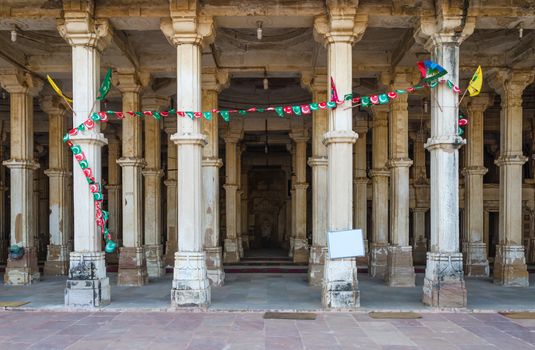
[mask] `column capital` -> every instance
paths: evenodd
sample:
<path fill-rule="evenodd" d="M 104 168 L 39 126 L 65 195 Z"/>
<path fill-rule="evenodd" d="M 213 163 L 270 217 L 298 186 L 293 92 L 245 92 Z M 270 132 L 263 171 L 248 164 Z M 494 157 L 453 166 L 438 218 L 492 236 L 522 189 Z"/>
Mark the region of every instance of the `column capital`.
<path fill-rule="evenodd" d="M 439 136 L 430 137 L 424 145 L 427 150 L 437 149 L 438 148 L 447 150 L 458 149 L 463 145 L 466 144 L 466 140 L 459 136 L 447 135 Z"/>
<path fill-rule="evenodd" d="M 212 67 L 205 67 L 202 69 L 201 82 L 201 89 L 204 91 L 214 91 L 218 93 L 223 89 L 227 88 L 230 83 L 228 70 L 224 69 L 219 69 Z"/>
<path fill-rule="evenodd" d="M 143 110 L 159 111 L 166 108 L 167 107 L 169 102 L 167 98 L 162 96 L 151 94 L 152 95 L 147 95 L 142 97 L 142 106 Z M 146 120 L 150 120 L 150 118 L 146 118 Z"/>
<path fill-rule="evenodd" d="M 293 188 L 300 190 L 306 190 L 309 186 L 309 184 L 305 182 L 306 183 L 298 183 L 294 184 Z"/>
<path fill-rule="evenodd" d="M 355 177 L 353 180 L 354 184 L 368 184 L 369 182 L 369 178 L 367 177 Z"/>
<path fill-rule="evenodd" d="M 230 191 L 237 191 L 239 187 L 237 184 L 224 183 L 223 187 L 227 192 Z"/>
<path fill-rule="evenodd" d="M 328 1 L 328 15 L 322 15 L 315 18 L 314 23 L 314 39 L 318 42 L 328 45 L 336 42 L 352 44 L 361 40 L 368 25 L 368 15 L 363 13 L 357 13 L 357 8 L 353 5 L 345 5 L 347 6 L 337 5 L 337 1 Z"/>
<path fill-rule="evenodd" d="M 493 71 L 489 80 L 488 78 L 489 85 L 502 97 L 502 101 L 511 104 L 516 104 L 520 106 L 522 102 L 522 93 L 527 86 L 532 83 L 535 77 L 535 71 L 531 70 L 520 70 L 502 69 Z M 506 96 L 508 101 L 504 101 Z"/>
<path fill-rule="evenodd" d="M 301 77 L 301 86 L 311 92 L 322 92 L 327 93 L 328 79 L 326 70 L 322 68 L 318 68 L 314 72 L 310 71 L 306 71 L 302 72 Z"/>
<path fill-rule="evenodd" d="M 135 72 L 126 72 L 118 71 L 117 74 L 113 74 L 112 81 L 114 85 L 122 94 L 129 93 L 133 93 L 137 94 L 141 91 L 142 87 L 139 77 Z"/>
<path fill-rule="evenodd" d="M 368 120 L 358 119 L 354 121 L 354 129 L 358 134 L 359 136 L 362 135 L 366 134 L 368 131 Z"/>
<path fill-rule="evenodd" d="M 164 182 L 163 182 L 165 186 L 169 188 L 174 187 L 178 186 L 177 185 L 177 180 L 175 179 L 166 179 L 168 180 L 164 180 Z"/>
<path fill-rule="evenodd" d="M 71 175 L 72 173 L 64 169 L 54 168 L 51 168 L 44 170 L 44 174 L 48 176 L 49 177 L 67 177 Z"/>
<path fill-rule="evenodd" d="M 391 172 L 387 169 L 371 169 L 368 171 L 368 175 L 373 178 L 374 177 L 390 177 Z"/>
<path fill-rule="evenodd" d="M 499 167 L 509 165 L 519 165 L 521 166 L 529 159 L 522 154 L 509 154 L 507 155 L 503 155 L 497 158 L 494 163 Z"/>
<path fill-rule="evenodd" d="M 120 158 L 116 161 L 119 166 L 124 167 L 130 166 L 133 167 L 144 167 L 146 164 L 143 158 L 129 157 L 123 157 L 121 158 Z"/>
<path fill-rule="evenodd" d="M 222 159 L 218 158 L 207 157 L 203 157 L 202 162 L 202 166 L 205 167 L 213 167 L 220 168 L 223 166 L 223 162 Z"/>
<path fill-rule="evenodd" d="M 323 144 L 326 146 L 333 143 L 347 143 L 351 144 L 355 143 L 358 138 L 358 134 L 351 130 L 333 130 L 324 134 Z"/>
<path fill-rule="evenodd" d="M 413 163 L 413 161 L 411 159 L 407 158 L 392 158 L 394 159 L 390 159 L 387 163 L 387 165 L 389 168 L 393 168 L 410 167 Z"/>
<path fill-rule="evenodd" d="M 40 107 L 42 111 L 49 115 L 58 115 L 62 116 L 66 111 L 65 105 L 63 100 L 57 96 L 51 95 L 47 95 L 45 96 L 40 96 L 39 101 Z"/>
<path fill-rule="evenodd" d="M 196 15 L 195 10 L 181 11 L 177 11 L 171 10 L 171 18 L 162 18 L 160 24 L 160 28 L 170 44 L 174 46 L 185 44 L 190 44 L 202 46 L 213 41 L 214 37 L 214 25 L 212 17 L 202 16 Z"/>
<path fill-rule="evenodd" d="M 26 93 L 34 97 L 38 95 L 41 90 L 43 86 L 43 82 L 41 80 L 34 77 L 29 73 L 18 70 L 12 73 L 8 74 L 0 74 L 0 86 L 10 93 Z"/>
<path fill-rule="evenodd" d="M 463 14 L 462 6 L 454 6 L 459 1 L 454 1 L 452 5 L 442 2 L 440 7 L 435 14 L 428 15 L 424 14 L 419 18 L 419 22 L 416 28 L 414 35 L 415 41 L 423 45 L 427 51 L 432 52 L 434 47 L 446 44 L 459 45 L 472 34 L 475 28 L 476 20 L 476 16 L 473 15 L 474 11 L 467 10 L 470 15 Z"/>
<path fill-rule="evenodd" d="M 91 13 L 86 11 L 66 11 L 64 14 L 64 18 L 57 21 L 58 33 L 68 42 L 70 46 L 84 46 L 94 48 L 101 52 L 108 46 L 111 41 L 112 35 L 112 29 L 107 19 L 93 19 Z"/>
<path fill-rule="evenodd" d="M 466 106 L 467 111 L 470 113 L 484 112 L 488 107 L 488 106 L 493 104 L 494 98 L 493 94 L 486 93 L 482 93 L 478 95 L 467 99 Z"/>
<path fill-rule="evenodd" d="M 488 169 L 483 166 L 467 166 L 462 170 L 462 174 L 465 176 L 478 175 L 482 176 L 486 174 L 488 171 Z"/>
<path fill-rule="evenodd" d="M 164 176 L 164 172 L 162 169 L 152 168 L 144 168 L 142 171 L 142 175 L 146 177 L 160 177 L 160 178 Z"/>
<path fill-rule="evenodd" d="M 8 159 L 10 160 L 3 161 L 2 164 L 8 168 L 11 169 L 23 169 L 36 170 L 40 168 L 40 166 L 38 162 L 37 162 L 32 159 Z"/>
<path fill-rule="evenodd" d="M 243 131 L 229 130 L 222 135 L 223 141 L 224 139 L 225 143 L 233 143 L 237 144 L 243 137 Z"/>
<path fill-rule="evenodd" d="M 321 166 L 327 167 L 328 165 L 328 159 L 325 157 L 309 157 L 307 163 L 310 167 Z"/>
<path fill-rule="evenodd" d="M 297 144 L 298 143 L 305 143 L 309 140 L 309 136 L 307 130 L 303 129 L 304 130 L 293 130 L 289 133 L 289 137 Z"/>

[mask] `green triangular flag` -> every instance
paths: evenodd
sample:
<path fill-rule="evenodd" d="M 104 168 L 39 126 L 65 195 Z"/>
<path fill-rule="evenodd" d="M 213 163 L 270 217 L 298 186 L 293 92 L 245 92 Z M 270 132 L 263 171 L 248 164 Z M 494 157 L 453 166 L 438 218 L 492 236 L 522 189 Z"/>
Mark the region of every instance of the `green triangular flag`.
<path fill-rule="evenodd" d="M 222 110 L 219 112 L 222 118 L 227 122 L 229 122 L 230 118 L 229 111 L 227 110 Z"/>
<path fill-rule="evenodd" d="M 300 106 L 292 106 L 292 111 L 293 109 L 294 114 L 299 115 L 301 115 L 301 110 Z"/>
<path fill-rule="evenodd" d="M 203 112 L 203 115 L 206 120 L 211 120 L 212 114 L 211 112 Z"/>
<path fill-rule="evenodd" d="M 100 101 L 104 99 L 110 90 L 111 88 L 111 83 L 112 69 L 108 68 L 107 72 L 103 81 L 99 89 L 99 95 L 96 99 Z"/>
<path fill-rule="evenodd" d="M 279 117 L 284 117 L 283 107 L 279 106 L 273 108 L 275 108 L 275 111 Z"/>
<path fill-rule="evenodd" d="M 319 108 L 318 103 L 310 103 L 310 105 L 309 105 L 311 110 L 314 111 L 318 110 Z"/>

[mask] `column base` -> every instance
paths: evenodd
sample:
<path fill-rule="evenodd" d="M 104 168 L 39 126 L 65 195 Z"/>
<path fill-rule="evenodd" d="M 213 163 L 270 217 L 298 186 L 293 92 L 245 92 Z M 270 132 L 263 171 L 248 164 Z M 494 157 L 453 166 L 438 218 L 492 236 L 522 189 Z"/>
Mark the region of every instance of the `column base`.
<path fill-rule="evenodd" d="M 388 246 L 387 271 L 385 278 L 386 284 L 391 287 L 415 287 L 415 273 L 413 264 L 412 247 L 410 246 Z"/>
<path fill-rule="evenodd" d="M 238 245 L 238 240 L 234 238 L 235 239 L 225 239 L 224 242 L 224 263 L 235 263 L 240 261 L 240 257 Z"/>
<path fill-rule="evenodd" d="M 330 260 L 326 255 L 325 259 L 324 278 L 322 289 L 322 302 L 323 308 L 327 309 L 350 310 L 360 307 L 360 299 L 358 287 L 356 262 L 355 259 L 342 259 Z"/>
<path fill-rule="evenodd" d="M 369 264 L 369 255 L 368 240 L 365 239 L 364 242 L 365 251 L 365 255 L 360 257 L 357 257 L 356 260 L 357 266 L 368 266 Z"/>
<path fill-rule="evenodd" d="M 309 251 L 308 242 L 306 239 L 296 238 L 294 239 L 293 240 L 293 253 L 292 255 L 294 264 L 295 263 L 307 263 L 309 260 L 309 255 L 310 255 Z"/>
<path fill-rule="evenodd" d="M 388 243 L 371 243 L 370 249 L 369 270 L 369 275 L 373 278 L 377 278 L 384 279 L 386 275 L 387 266 L 388 248 Z"/>
<path fill-rule="evenodd" d="M 494 265 L 494 283 L 505 286 L 516 287 L 529 287 L 529 276 L 525 259 L 523 246 L 503 245 L 496 245 L 496 253 Z"/>
<path fill-rule="evenodd" d="M 222 247 L 213 247 L 211 248 L 205 248 L 206 258 L 207 273 L 209 281 L 211 286 L 224 286 L 225 273 L 223 269 L 222 258 Z"/>
<path fill-rule="evenodd" d="M 244 251 L 246 251 L 250 249 L 249 237 L 248 234 L 244 233 L 241 235 L 242 239 L 242 246 Z"/>
<path fill-rule="evenodd" d="M 146 261 L 146 265 L 147 273 L 148 277 L 160 277 L 165 276 L 165 267 L 163 261 L 163 245 L 146 245 L 144 246 Z"/>
<path fill-rule="evenodd" d="M 44 265 L 44 275 L 49 275 L 53 276 L 62 275 L 67 275 L 69 268 L 69 249 L 67 246 L 57 245 L 47 245 L 47 259 Z"/>
<path fill-rule="evenodd" d="M 108 277 L 106 277 L 106 273 L 104 252 L 70 252 L 70 259 L 69 277 L 66 283 L 65 296 L 65 306 L 74 307 L 101 307 L 110 303 L 111 297 L 111 291 Z"/>
<path fill-rule="evenodd" d="M 462 266 L 462 253 L 428 253 L 423 290 L 423 303 L 430 306 L 441 308 L 462 308 L 466 307 L 467 294 L 464 281 Z"/>
<path fill-rule="evenodd" d="M 289 244 L 288 256 L 292 258 L 293 258 L 294 247 L 295 239 L 293 236 L 291 237 L 290 237 L 288 242 Z"/>
<path fill-rule="evenodd" d="M 38 268 L 37 251 L 35 247 L 24 247 L 24 255 L 19 259 L 15 260 L 8 258 L 4 276 L 4 283 L 7 285 L 28 285 L 39 281 L 40 277 L 39 269 Z"/>
<path fill-rule="evenodd" d="M 117 284 L 119 286 L 142 286 L 148 283 L 148 279 L 145 255 L 143 247 L 121 247 L 119 253 L 119 264 Z"/>
<path fill-rule="evenodd" d="M 417 240 L 414 245 L 413 250 L 413 261 L 415 265 L 424 265 L 426 264 L 427 248 L 427 241 L 424 237 L 423 239 Z"/>
<path fill-rule="evenodd" d="M 171 305 L 174 307 L 206 307 L 210 304 L 211 296 L 209 282 L 207 277 L 206 260 L 205 252 L 176 252 L 175 257 L 174 273 L 171 294 Z"/>
<path fill-rule="evenodd" d="M 464 262 L 464 270 L 465 276 L 470 277 L 489 277 L 489 263 L 487 257 L 487 248 L 486 243 L 480 242 L 466 242 L 463 244 Z"/>
<path fill-rule="evenodd" d="M 244 256 L 243 243 L 241 235 L 239 236 L 238 236 L 237 240 L 239 256 L 241 258 L 245 257 Z"/>
<path fill-rule="evenodd" d="M 321 246 L 315 246 L 313 245 L 310 249 L 310 253 L 308 273 L 308 279 L 309 285 L 314 286 L 321 286 L 322 284 L 324 272 L 325 257 L 324 253 L 325 247 Z"/>

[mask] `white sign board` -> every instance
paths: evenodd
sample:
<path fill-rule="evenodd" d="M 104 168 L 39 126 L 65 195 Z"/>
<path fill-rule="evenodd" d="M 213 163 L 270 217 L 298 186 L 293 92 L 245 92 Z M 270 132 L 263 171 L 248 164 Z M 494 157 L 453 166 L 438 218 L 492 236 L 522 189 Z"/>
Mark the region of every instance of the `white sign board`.
<path fill-rule="evenodd" d="M 356 230 L 335 231 L 331 231 L 327 233 L 328 250 L 330 259 L 347 258 L 354 257 L 365 256 L 363 233 L 361 229 L 354 229 Z"/>

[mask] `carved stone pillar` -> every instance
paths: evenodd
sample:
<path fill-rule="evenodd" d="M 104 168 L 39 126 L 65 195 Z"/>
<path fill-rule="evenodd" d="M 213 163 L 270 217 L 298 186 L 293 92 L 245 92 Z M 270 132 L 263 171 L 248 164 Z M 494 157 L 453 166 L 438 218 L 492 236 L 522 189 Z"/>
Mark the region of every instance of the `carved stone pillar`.
<path fill-rule="evenodd" d="M 224 283 L 225 274 L 223 268 L 223 259 L 219 233 L 220 227 L 219 222 L 220 218 L 219 201 L 219 170 L 222 165 L 222 161 L 219 157 L 219 143 L 218 126 L 219 116 L 213 116 L 212 120 L 203 122 L 202 128 L 207 140 L 207 144 L 203 149 L 202 171 L 203 181 L 203 224 L 204 246 L 206 254 L 206 261 L 208 277 L 212 285 L 221 287 Z M 203 110 L 207 111 L 217 109 L 218 105 L 218 94 L 220 90 L 228 81 L 228 73 L 224 71 L 209 70 L 205 69 L 202 75 L 202 102 Z"/>
<path fill-rule="evenodd" d="M 73 169 L 74 207 L 74 251 L 70 253 L 70 266 L 65 295 L 65 306 L 100 307 L 110 302 L 110 289 L 109 280 L 106 274 L 104 253 L 101 248 L 102 236 L 101 229 L 97 225 L 95 218 L 96 207 L 85 176 L 78 164 L 74 162 Z M 71 10 L 68 4 L 65 4 L 64 21 L 59 26 L 59 32 L 69 43 L 72 48 L 72 58 L 73 90 L 73 106 L 75 113 L 73 124 L 78 125 L 84 121 L 92 110 L 97 113 L 100 109 L 100 103 L 95 103 L 100 83 L 100 55 L 111 39 L 107 20 L 94 20 L 91 6 L 81 10 L 77 8 Z M 95 128 L 81 132 L 70 138 L 72 142 L 81 146 L 93 172 L 94 179 L 100 183 L 101 179 L 101 148 L 107 141 L 100 132 L 100 126 L 97 122 Z"/>
<path fill-rule="evenodd" d="M 121 179 L 121 167 L 116 163 L 121 154 L 121 143 L 114 130 L 112 129 L 112 131 L 106 135 L 108 139 L 108 175 L 107 179 L 108 183 L 106 187 L 108 200 L 108 210 L 109 214 L 108 227 L 109 232 L 116 241 L 118 247 L 122 247 L 122 231 L 121 227 L 122 221 L 122 202 Z M 119 260 L 118 249 L 114 252 L 106 255 L 106 262 L 110 264 L 118 264 Z M 107 131 L 112 128 L 108 126 L 106 130 Z"/>
<path fill-rule="evenodd" d="M 66 146 L 62 139 L 66 129 L 66 123 L 65 108 L 57 97 L 48 96 L 41 99 L 40 104 L 43 111 L 48 114 L 49 120 L 49 168 L 44 172 L 49 178 L 49 224 L 50 240 L 47 249 L 47 257 L 44 268 L 44 274 L 49 275 L 67 275 L 69 263 L 69 252 L 68 241 L 71 233 L 68 231 L 70 227 L 70 210 L 68 198 L 71 194 L 69 190 L 68 181 L 68 177 L 71 175 L 68 169 L 66 153 L 67 153 Z"/>
<path fill-rule="evenodd" d="M 306 152 L 308 137 L 305 129 L 300 130 L 292 130 L 289 136 L 295 142 L 295 182 L 294 186 L 295 202 L 295 234 L 292 245 L 293 251 L 292 255 L 294 263 L 304 263 L 309 261 L 309 252 L 308 241 L 306 235 L 306 221 L 307 204 L 306 193 L 308 186 L 306 182 Z"/>
<path fill-rule="evenodd" d="M 224 263 L 234 263 L 240 261 L 239 242 L 237 235 L 237 204 L 238 178 L 237 169 L 238 147 L 237 143 L 242 136 L 242 131 L 236 131 L 232 132 L 230 128 L 229 131 L 224 137 L 225 143 L 225 163 L 226 181 L 224 186 L 226 197 L 226 237 L 224 241 Z"/>
<path fill-rule="evenodd" d="M 372 168 L 369 172 L 372 182 L 372 231 L 370 248 L 369 271 L 370 276 L 376 278 L 384 279 L 386 274 L 388 251 L 388 205 L 388 183 L 390 172 L 387 167 L 388 155 L 388 106 L 376 106 L 373 111 L 372 142 Z"/>
<path fill-rule="evenodd" d="M 173 306 L 191 306 L 206 307 L 210 302 L 211 298 L 209 281 L 207 276 L 206 257 L 203 247 L 202 216 L 202 152 L 207 140 L 202 133 L 201 120 L 195 118 L 177 117 L 177 132 L 171 138 L 177 145 L 177 162 L 179 166 L 177 175 L 178 239 L 178 251 L 175 255 L 174 273 L 171 294 L 171 302 Z M 175 4 L 171 3 L 171 17 L 170 21 L 162 20 L 161 25 L 162 30 L 172 45 L 176 47 L 177 53 L 177 110 L 188 111 L 200 111 L 202 106 L 201 81 L 201 45 L 203 40 L 213 32 L 213 19 L 197 17 L 195 8 L 184 10 L 175 8 Z"/>
<path fill-rule="evenodd" d="M 242 208 L 241 210 L 243 190 L 242 183 L 242 156 L 245 149 L 245 145 L 241 144 L 237 148 L 236 169 L 237 179 L 237 183 L 238 187 L 236 193 L 235 205 L 236 207 L 236 219 L 235 217 L 236 234 L 238 245 L 238 250 L 240 259 L 244 257 L 244 253 L 242 237 Z"/>
<path fill-rule="evenodd" d="M 435 307 L 466 307 L 466 293 L 462 262 L 462 255 L 459 250 L 459 166 L 458 150 L 463 143 L 462 138 L 457 135 L 458 125 L 458 94 L 444 84 L 439 84 L 431 93 L 431 134 L 425 146 L 430 153 L 431 164 L 431 240 L 430 244 L 431 250 L 427 255 L 427 260 L 423 291 L 423 303 Z M 434 61 L 441 65 L 449 73 L 444 77 L 458 85 L 459 57 L 459 47 L 462 41 L 473 32 L 476 18 L 470 17 L 465 18 L 457 14 L 458 9 L 444 6 L 439 18 L 422 18 L 416 38 L 422 42 Z"/>
<path fill-rule="evenodd" d="M 34 185 L 34 171 L 40 166 L 34 159 L 33 112 L 33 97 L 37 95 L 42 86 L 28 75 L 21 72 L 16 72 L 12 74 L 0 75 L 0 83 L 4 89 L 8 91 L 10 96 L 10 159 L 2 163 L 10 169 L 10 244 L 24 248 L 24 255 L 18 259 L 8 258 L 4 279 L 4 283 L 10 285 L 26 285 L 39 281 L 40 275 L 37 264 L 37 250 L 35 238 L 34 202 L 33 197 Z"/>
<path fill-rule="evenodd" d="M 245 251 L 249 250 L 248 222 L 248 169 L 242 162 L 241 169 L 241 199 L 240 197 L 241 203 L 240 207 L 241 211 L 240 216 L 241 222 L 240 226 L 241 230 L 242 244 L 242 249 Z"/>
<path fill-rule="evenodd" d="M 368 129 L 366 120 L 357 120 L 357 124 L 355 129 L 359 136 L 354 147 L 354 157 L 353 198 L 353 220 L 355 229 L 361 229 L 363 233 L 365 248 L 365 257 L 357 257 L 357 263 L 367 265 L 369 264 L 369 255 L 367 233 L 367 185 L 369 181 L 366 172 L 367 163 L 366 159 L 367 155 L 366 149 L 367 139 L 367 133 Z"/>
<path fill-rule="evenodd" d="M 527 160 L 522 151 L 522 94 L 526 86 L 534 80 L 534 74 L 530 71 L 499 71 L 489 81 L 501 98 L 500 135 L 500 155 L 495 163 L 500 167 L 499 230 L 499 243 L 496 247 L 496 255 L 494 265 L 494 283 L 506 286 L 527 287 L 529 283 L 522 238 L 522 166 Z"/>
<path fill-rule="evenodd" d="M 413 287 L 415 283 L 415 274 L 413 264 L 412 248 L 409 242 L 409 168 L 413 163 L 408 157 L 408 94 L 402 94 L 392 101 L 391 106 L 389 125 L 389 133 L 390 155 L 388 164 L 390 169 L 390 244 L 388 248 L 387 267 L 385 278 L 387 285 L 395 287 Z M 393 89 L 400 89 L 409 84 L 410 80 L 409 73 L 401 71 L 395 73 L 392 86 Z"/>
<path fill-rule="evenodd" d="M 161 167 L 161 128 L 162 122 L 152 117 L 146 117 L 144 120 L 144 139 L 145 147 L 144 151 L 145 167 L 142 172 L 144 179 L 144 246 L 147 270 L 148 277 L 160 277 L 165 275 L 165 266 L 163 260 L 162 227 L 162 210 L 161 206 L 162 200 L 161 196 L 162 178 L 164 173 Z M 143 110 L 158 111 L 167 105 L 167 99 L 162 97 L 148 96 L 143 99 Z"/>
<path fill-rule="evenodd" d="M 465 151 L 466 158 L 465 159 L 466 167 L 462 170 L 465 177 L 465 190 L 464 223 L 465 241 L 463 242 L 464 264 L 464 269 L 466 276 L 475 277 L 489 277 L 489 263 L 487 257 L 487 247 L 483 237 L 483 177 L 487 170 L 484 166 L 483 149 L 484 145 L 483 116 L 485 110 L 491 101 L 491 96 L 483 93 L 478 96 L 468 99 L 468 115 L 470 122 L 468 126 L 466 135 L 467 143 Z"/>
<path fill-rule="evenodd" d="M 353 145 L 358 136 L 352 129 L 352 109 L 338 108 L 329 111 L 330 115 L 328 132 L 324 136 L 324 143 L 327 147 L 328 167 L 327 229 L 331 231 L 351 229 L 353 224 L 352 211 L 352 195 L 353 173 L 352 158 Z M 318 39 L 323 40 L 327 48 L 328 66 L 328 74 L 336 83 L 338 91 L 341 96 L 351 91 L 352 85 L 352 44 L 363 36 L 367 23 L 367 16 L 358 17 L 356 7 L 339 5 L 334 2 L 328 2 L 328 16 L 316 17 L 314 28 Z M 360 303 L 358 287 L 356 262 L 354 258 L 332 260 L 326 257 L 322 290 L 322 305 L 328 309 L 344 309 L 358 307 Z"/>
<path fill-rule="evenodd" d="M 166 245 L 164 262 L 166 266 L 174 266 L 174 257 L 178 247 L 177 224 L 177 215 L 178 211 L 177 206 L 177 148 L 173 141 L 169 137 L 176 132 L 176 129 L 164 129 L 168 137 L 167 142 L 167 177 L 164 183 L 166 187 Z"/>
<path fill-rule="evenodd" d="M 117 284 L 121 286 L 141 286 L 148 283 L 146 260 L 143 244 L 143 199 L 142 170 L 145 164 L 142 148 L 142 136 L 143 128 L 142 119 L 137 116 L 127 115 L 122 122 L 122 156 L 117 162 L 122 168 L 122 214 L 123 244 L 119 252 L 119 266 Z M 116 74 L 117 88 L 121 91 L 124 111 L 137 111 L 141 109 L 139 95 L 141 87 L 136 75 L 132 73 Z"/>
<path fill-rule="evenodd" d="M 6 223 L 6 193 L 9 189 L 6 185 L 6 170 L 4 166 L 0 166 L 0 263 L 5 264 L 7 263 L 8 254 L 9 238 L 9 234 Z M 7 134 L 5 127 L 0 130 L 0 162 L 3 162 L 5 155 L 6 147 L 5 143 Z"/>
<path fill-rule="evenodd" d="M 312 139 L 312 156 L 308 160 L 308 164 L 312 169 L 312 246 L 310 249 L 310 256 L 308 274 L 309 285 L 321 286 L 323 278 L 324 264 L 325 259 L 324 250 L 327 245 L 326 239 L 327 225 L 327 149 L 323 142 L 323 135 L 328 131 L 328 114 L 326 110 L 319 109 L 313 112 Z M 327 101 L 327 77 L 324 72 L 317 72 L 310 83 L 310 87 L 313 97 L 313 101 Z"/>
<path fill-rule="evenodd" d="M 426 213 L 429 209 L 429 182 L 427 175 L 425 160 L 425 143 L 426 137 L 424 132 L 422 130 L 412 135 L 413 141 L 413 151 L 414 163 L 412 168 L 413 174 L 413 183 L 416 206 L 413 210 L 413 262 L 416 264 L 425 265 L 426 261 L 427 249 L 426 226 Z"/>

